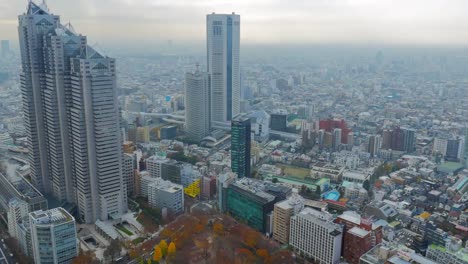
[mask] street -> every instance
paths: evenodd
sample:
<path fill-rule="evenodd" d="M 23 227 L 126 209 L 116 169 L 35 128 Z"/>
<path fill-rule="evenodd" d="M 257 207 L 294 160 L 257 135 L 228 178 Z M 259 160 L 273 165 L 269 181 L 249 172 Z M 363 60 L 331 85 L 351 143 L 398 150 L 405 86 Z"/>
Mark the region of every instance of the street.
<path fill-rule="evenodd" d="M 0 264 L 12 264 L 14 263 L 13 259 L 9 256 L 10 252 L 9 250 L 4 243 L 5 242 L 0 242 Z"/>

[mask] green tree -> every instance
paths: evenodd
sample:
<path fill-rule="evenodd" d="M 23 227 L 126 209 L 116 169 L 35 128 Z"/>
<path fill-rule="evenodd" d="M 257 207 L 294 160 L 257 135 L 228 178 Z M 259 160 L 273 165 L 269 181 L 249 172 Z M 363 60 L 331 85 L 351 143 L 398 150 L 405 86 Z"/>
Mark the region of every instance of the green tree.
<path fill-rule="evenodd" d="M 116 239 L 112 239 L 109 245 L 104 252 L 104 255 L 106 259 L 111 259 L 111 262 L 114 262 L 114 258 L 120 254 L 121 248 L 120 241 Z"/>
<path fill-rule="evenodd" d="M 321 194 L 322 193 L 321 188 L 319 185 L 317 185 L 315 191 L 315 193 L 319 198 Z"/>
<path fill-rule="evenodd" d="M 275 183 L 279 182 L 278 181 L 278 179 L 276 178 L 272 178 L 272 182 Z"/>

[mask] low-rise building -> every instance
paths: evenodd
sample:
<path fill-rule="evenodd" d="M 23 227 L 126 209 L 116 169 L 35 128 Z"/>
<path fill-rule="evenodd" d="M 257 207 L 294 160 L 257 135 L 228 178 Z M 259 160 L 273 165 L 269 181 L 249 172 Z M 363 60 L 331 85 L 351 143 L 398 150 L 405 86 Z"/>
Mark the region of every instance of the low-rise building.
<path fill-rule="evenodd" d="M 446 245 L 444 246 L 433 244 L 429 245 L 427 249 L 426 256 L 429 259 L 434 261 L 438 263 L 449 264 L 468 264 L 468 249 L 463 247 L 461 240 L 453 237 L 446 240 Z"/>
<path fill-rule="evenodd" d="M 226 191 L 226 211 L 233 216 L 259 231 L 264 233 L 267 229 L 267 225 L 268 215 L 273 209 L 275 201 L 275 196 L 265 192 L 263 182 L 246 178 L 243 178 L 230 184 Z"/>
<path fill-rule="evenodd" d="M 39 264 L 44 263 L 71 263 L 72 259 L 78 255 L 77 233 L 75 223 L 75 219 L 64 209 L 59 207 L 45 211 L 39 210 L 29 214 L 29 218 L 31 229 L 32 250 L 35 263 Z"/>
<path fill-rule="evenodd" d="M 166 208 L 175 214 L 183 212 L 184 208 L 184 190 L 182 185 L 176 184 L 169 181 L 166 181 L 160 178 L 156 178 L 155 180 L 148 185 L 148 201 L 151 206 L 159 209 Z"/>

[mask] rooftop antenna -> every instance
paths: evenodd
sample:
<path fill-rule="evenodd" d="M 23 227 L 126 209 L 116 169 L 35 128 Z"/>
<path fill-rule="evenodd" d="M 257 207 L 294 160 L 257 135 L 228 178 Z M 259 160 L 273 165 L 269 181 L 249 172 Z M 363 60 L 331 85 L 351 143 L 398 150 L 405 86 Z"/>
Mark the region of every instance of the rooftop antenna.
<path fill-rule="evenodd" d="M 196 72 L 199 72 L 199 69 L 200 65 L 197 61 L 196 66 Z"/>

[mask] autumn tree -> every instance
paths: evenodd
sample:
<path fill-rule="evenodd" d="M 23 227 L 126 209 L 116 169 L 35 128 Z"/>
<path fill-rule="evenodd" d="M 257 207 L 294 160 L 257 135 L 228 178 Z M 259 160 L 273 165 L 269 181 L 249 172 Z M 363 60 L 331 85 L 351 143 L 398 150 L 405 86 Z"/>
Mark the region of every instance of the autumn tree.
<path fill-rule="evenodd" d="M 203 232 L 204 228 L 204 225 L 200 223 L 196 224 L 195 228 L 195 232 L 198 233 L 199 233 Z"/>
<path fill-rule="evenodd" d="M 161 249 L 158 244 L 154 250 L 153 257 L 153 261 L 158 262 L 160 261 L 162 257 L 162 253 Z"/>
<path fill-rule="evenodd" d="M 168 256 L 172 256 L 175 255 L 176 251 L 176 246 L 174 242 L 171 242 L 168 247 L 167 254 L 168 252 Z"/>
<path fill-rule="evenodd" d="M 208 253 L 208 249 L 210 245 L 209 241 L 205 238 L 196 238 L 198 239 L 194 239 L 194 243 L 196 247 L 202 250 L 203 250 L 205 257 L 207 257 Z"/>
<path fill-rule="evenodd" d="M 213 229 L 216 234 L 222 236 L 224 232 L 224 228 L 223 224 L 222 224 L 218 222 L 217 222 L 213 225 Z"/>
<path fill-rule="evenodd" d="M 264 260 L 267 260 L 269 256 L 269 254 L 267 250 L 265 249 L 259 249 L 256 251 L 256 255 L 260 257 Z"/>
<path fill-rule="evenodd" d="M 258 241 L 260 237 L 259 238 L 259 233 L 253 230 L 246 230 L 244 237 L 244 242 L 247 246 L 251 247 L 255 247 L 256 246 Z"/>
<path fill-rule="evenodd" d="M 165 241 L 164 239 L 160 241 L 159 244 L 158 243 L 160 250 L 161 248 L 162 255 L 163 257 L 166 256 L 168 247 L 166 240 Z"/>
<path fill-rule="evenodd" d="M 100 262 L 95 258 L 95 257 L 94 253 L 90 251 L 82 251 L 80 248 L 80 252 L 79 255 L 75 257 L 72 261 L 72 264 L 95 264 Z"/>

